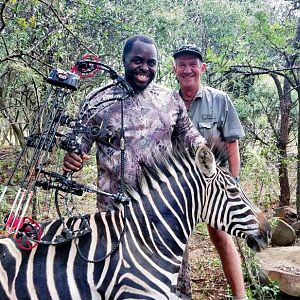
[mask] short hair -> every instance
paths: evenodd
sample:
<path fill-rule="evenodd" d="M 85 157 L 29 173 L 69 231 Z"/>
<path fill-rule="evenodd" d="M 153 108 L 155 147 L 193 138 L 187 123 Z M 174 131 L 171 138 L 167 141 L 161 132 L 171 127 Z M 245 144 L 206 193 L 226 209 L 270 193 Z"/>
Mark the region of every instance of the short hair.
<path fill-rule="evenodd" d="M 145 35 L 142 35 L 141 34 L 133 36 L 128 39 L 127 40 L 124 46 L 123 50 L 123 54 L 122 58 L 124 62 L 125 58 L 132 49 L 133 45 L 136 41 L 139 41 L 144 43 L 153 44 L 155 47 L 157 52 L 157 46 L 155 42 L 152 38 Z"/>

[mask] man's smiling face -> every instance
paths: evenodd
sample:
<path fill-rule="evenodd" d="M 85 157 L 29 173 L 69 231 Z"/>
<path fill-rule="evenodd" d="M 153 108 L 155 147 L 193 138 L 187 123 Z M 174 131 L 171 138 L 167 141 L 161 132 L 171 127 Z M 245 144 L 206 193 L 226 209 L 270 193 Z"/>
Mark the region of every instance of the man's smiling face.
<path fill-rule="evenodd" d="M 174 71 L 181 87 L 187 89 L 187 88 L 194 89 L 198 90 L 198 89 L 200 85 L 200 79 L 201 75 L 205 72 L 206 66 L 206 64 L 201 62 L 199 58 L 195 55 L 191 54 L 185 54 L 178 56 L 175 60 Z"/>
<path fill-rule="evenodd" d="M 135 91 L 140 91 L 145 89 L 154 78 L 156 74 L 157 66 L 157 52 L 156 48 L 154 44 L 145 43 L 138 40 L 133 45 L 131 50 L 124 59 L 125 77 L 134 90 Z"/>

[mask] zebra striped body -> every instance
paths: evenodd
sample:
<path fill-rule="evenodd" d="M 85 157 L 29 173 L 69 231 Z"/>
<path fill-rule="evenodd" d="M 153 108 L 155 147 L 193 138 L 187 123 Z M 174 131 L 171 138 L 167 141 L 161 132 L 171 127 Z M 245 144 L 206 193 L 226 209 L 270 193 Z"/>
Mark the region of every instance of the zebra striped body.
<path fill-rule="evenodd" d="M 172 156 L 162 163 L 151 166 L 144 165 L 140 183 L 136 190 L 128 189 L 128 193 L 132 199 L 128 206 L 127 229 L 124 239 L 115 252 L 100 263 L 86 263 L 79 254 L 90 260 L 96 260 L 108 253 L 118 241 L 124 225 L 124 206 L 111 212 L 103 212 L 88 216 L 92 233 L 82 236 L 78 240 L 55 246 L 40 245 L 31 251 L 20 250 L 11 238 L 0 239 L 0 299 L 85 299 L 179 299 L 175 294 L 178 274 L 186 242 L 197 222 L 204 221 L 212 226 L 249 239 L 249 244 L 255 247 L 266 247 L 269 229 L 265 219 L 262 214 L 245 196 L 230 175 L 215 165 L 214 159 L 207 155 L 208 149 L 204 147 L 197 151 L 196 158 L 192 157 L 188 153 Z M 44 240 L 51 240 L 63 230 L 60 221 L 54 221 L 45 228 Z M 80 219 L 75 224 L 75 229 L 80 226 Z M 80 254 L 76 248 L 75 242 L 79 244 Z"/>

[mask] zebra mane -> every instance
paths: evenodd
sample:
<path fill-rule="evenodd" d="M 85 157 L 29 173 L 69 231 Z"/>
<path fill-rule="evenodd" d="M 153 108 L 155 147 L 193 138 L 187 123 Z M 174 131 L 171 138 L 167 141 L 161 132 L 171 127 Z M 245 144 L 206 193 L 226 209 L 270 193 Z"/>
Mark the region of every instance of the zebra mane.
<path fill-rule="evenodd" d="M 188 148 L 184 148 L 182 145 L 176 144 L 173 149 L 169 149 L 167 152 L 162 155 L 153 154 L 152 159 L 145 161 L 139 161 L 140 169 L 137 176 L 137 186 L 142 187 L 145 179 L 150 176 L 153 178 L 158 179 L 164 174 L 170 173 L 170 166 L 183 161 L 184 160 L 191 161 L 195 159 L 195 155 L 197 150 L 197 146 L 191 146 Z M 215 138 L 207 138 L 207 145 L 213 153 L 216 161 L 217 166 L 222 168 L 226 165 L 228 158 L 227 150 L 225 143 Z"/>
<path fill-rule="evenodd" d="M 210 149 L 214 155 L 216 162 L 216 164 L 220 167 L 225 167 L 226 163 L 227 165 L 228 158 L 228 154 L 226 146 L 226 143 L 218 138 L 212 137 L 214 136 L 209 136 L 207 139 L 207 145 Z"/>

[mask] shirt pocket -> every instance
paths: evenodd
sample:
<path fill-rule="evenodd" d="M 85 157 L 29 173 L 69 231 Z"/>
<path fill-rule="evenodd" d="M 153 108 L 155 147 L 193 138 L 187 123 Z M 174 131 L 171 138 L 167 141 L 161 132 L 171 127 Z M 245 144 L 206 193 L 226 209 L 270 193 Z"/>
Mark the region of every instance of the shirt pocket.
<path fill-rule="evenodd" d="M 213 137 L 216 138 L 220 138 L 221 134 L 221 133 L 218 127 L 218 122 L 215 120 L 209 120 L 211 121 L 199 122 L 198 123 L 198 130 L 202 136 L 206 139 L 209 139 Z"/>
<path fill-rule="evenodd" d="M 207 122 L 208 121 L 204 122 L 198 122 L 198 129 L 205 129 L 209 130 L 209 129 L 213 128 L 214 124 L 216 123 L 215 121 L 211 121 Z"/>

